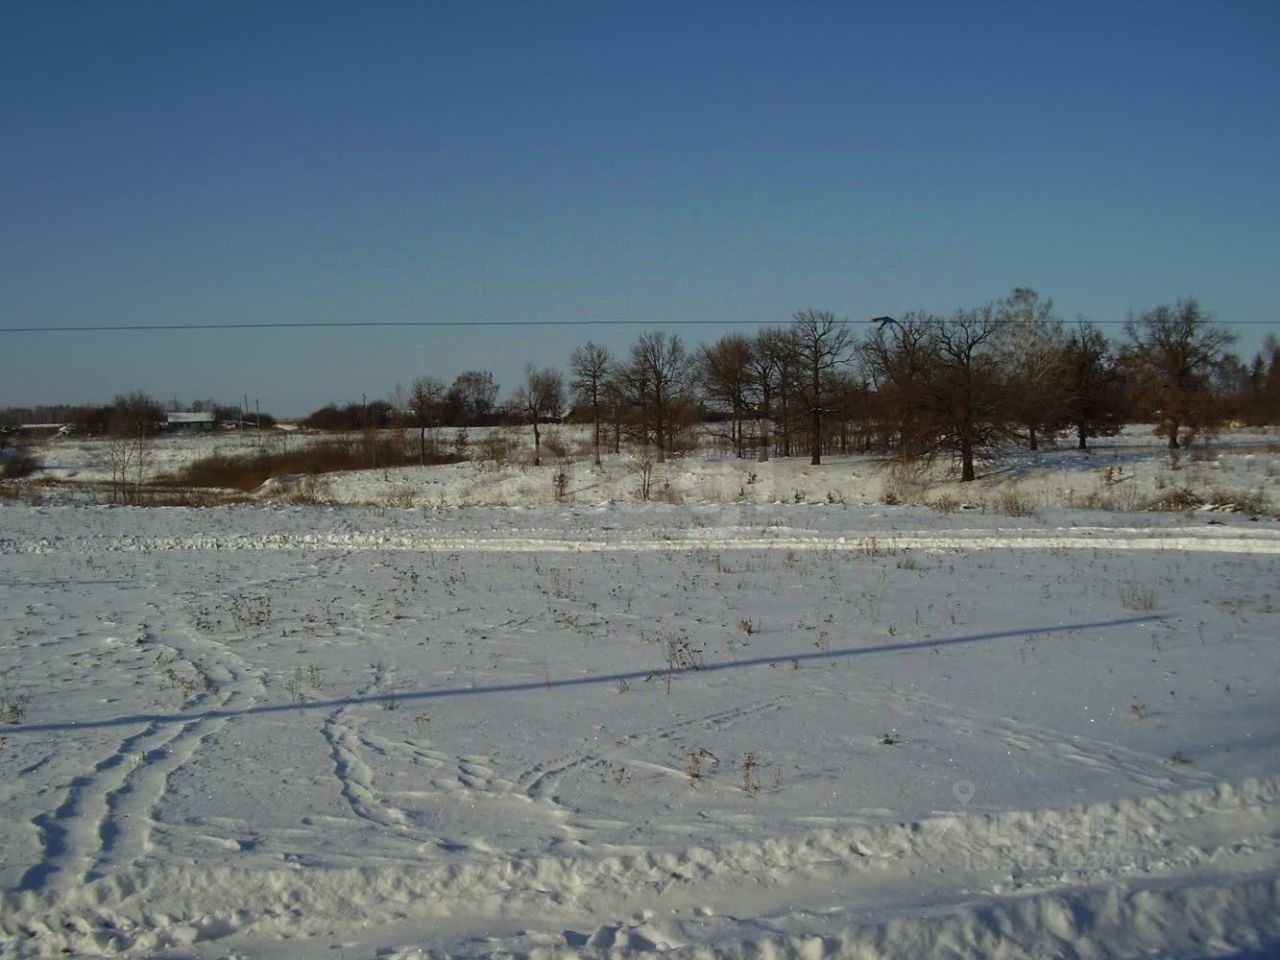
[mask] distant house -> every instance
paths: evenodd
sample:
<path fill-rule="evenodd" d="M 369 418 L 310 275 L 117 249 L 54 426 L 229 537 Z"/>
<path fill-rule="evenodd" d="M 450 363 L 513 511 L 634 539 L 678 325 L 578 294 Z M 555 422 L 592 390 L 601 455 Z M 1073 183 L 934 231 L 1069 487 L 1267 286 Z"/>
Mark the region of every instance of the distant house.
<path fill-rule="evenodd" d="M 215 427 L 215 418 L 213 412 L 172 411 L 167 413 L 166 427 L 169 432 L 189 431 L 193 430 L 212 431 Z"/>

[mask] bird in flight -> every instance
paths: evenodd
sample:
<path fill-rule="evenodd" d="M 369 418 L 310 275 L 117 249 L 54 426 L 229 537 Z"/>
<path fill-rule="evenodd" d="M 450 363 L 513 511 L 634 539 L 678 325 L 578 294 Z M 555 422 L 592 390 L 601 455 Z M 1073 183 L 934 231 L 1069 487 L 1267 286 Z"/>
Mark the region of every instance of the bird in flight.
<path fill-rule="evenodd" d="M 888 316 L 882 316 L 880 317 L 873 318 L 868 322 L 879 324 L 879 331 L 883 332 L 889 324 L 896 325 L 897 321 L 893 318 Z"/>

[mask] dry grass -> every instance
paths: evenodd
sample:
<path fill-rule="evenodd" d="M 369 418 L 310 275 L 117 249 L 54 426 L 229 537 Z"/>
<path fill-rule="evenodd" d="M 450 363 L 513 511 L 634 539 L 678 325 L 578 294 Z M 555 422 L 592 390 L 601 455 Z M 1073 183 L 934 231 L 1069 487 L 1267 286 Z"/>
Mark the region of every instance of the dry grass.
<path fill-rule="evenodd" d="M 1123 607 L 1131 611 L 1148 612 L 1154 610 L 1156 603 L 1156 599 L 1154 587 L 1133 582 L 1122 586 L 1120 592 L 1120 600 Z"/>
<path fill-rule="evenodd" d="M 395 487 L 385 500 L 385 504 L 390 507 L 401 509 L 413 508 L 416 504 L 417 496 L 417 490 L 411 485 L 406 484 Z"/>
<path fill-rule="evenodd" d="M 1257 515 L 1274 513 L 1273 505 L 1263 490 L 1250 491 L 1244 490 L 1214 490 L 1206 497 L 1206 502 L 1221 510 Z"/>
<path fill-rule="evenodd" d="M 287 492 L 286 498 L 290 503 L 310 505 L 328 502 L 331 498 L 331 489 L 327 480 L 321 475 L 312 473 L 305 476 Z"/>
<path fill-rule="evenodd" d="M 881 502 L 893 505 L 901 504 L 916 505 L 923 504 L 930 487 L 930 463 L 921 459 L 909 459 L 892 462 L 882 487 Z"/>
<path fill-rule="evenodd" d="M 16 482 L 0 483 L 0 501 L 22 501 L 30 505 L 37 505 L 42 501 L 41 486 L 35 483 L 25 482 Z"/>
<path fill-rule="evenodd" d="M 1126 486 L 1107 490 L 1082 493 L 1067 491 L 1062 500 L 1062 506 L 1071 509 L 1088 509 L 1115 512 L 1135 512 L 1148 509 L 1146 502 L 1141 499 L 1136 487 Z"/>
<path fill-rule="evenodd" d="M 570 452 L 568 445 L 562 436 L 556 431 L 548 430 L 542 438 L 542 449 L 548 455 L 558 459 L 562 459 L 568 456 Z"/>
<path fill-rule="evenodd" d="M 230 493 L 205 489 L 150 487 L 145 487 L 140 490 L 135 506 L 164 506 L 203 507 L 252 502 L 251 498 L 240 493 Z"/>
<path fill-rule="evenodd" d="M 175 474 L 161 478 L 156 485 L 192 488 L 220 488 L 247 492 L 258 489 L 267 479 L 288 475 L 316 475 L 333 472 L 388 468 L 415 465 L 420 462 L 420 449 L 413 440 L 401 435 L 379 435 L 375 437 L 330 440 L 287 451 L 260 451 L 254 454 L 239 456 L 212 455 L 196 461 Z M 434 455 L 428 450 L 428 463 L 454 463 L 464 459 L 455 453 L 438 452 Z"/>
<path fill-rule="evenodd" d="M 1022 491 L 1014 489 L 1006 489 L 999 492 L 989 506 L 992 512 L 1012 517 L 1029 517 L 1037 515 L 1036 507 L 1028 494 Z"/>
<path fill-rule="evenodd" d="M 1173 487 L 1162 491 L 1142 504 L 1142 509 L 1152 511 L 1183 512 L 1196 509 L 1205 503 L 1205 499 L 1201 497 L 1186 487 Z"/>
<path fill-rule="evenodd" d="M 518 452 L 519 446 L 516 440 L 507 433 L 494 430 L 483 435 L 474 445 L 474 455 L 473 459 L 498 465 L 510 463 Z"/>

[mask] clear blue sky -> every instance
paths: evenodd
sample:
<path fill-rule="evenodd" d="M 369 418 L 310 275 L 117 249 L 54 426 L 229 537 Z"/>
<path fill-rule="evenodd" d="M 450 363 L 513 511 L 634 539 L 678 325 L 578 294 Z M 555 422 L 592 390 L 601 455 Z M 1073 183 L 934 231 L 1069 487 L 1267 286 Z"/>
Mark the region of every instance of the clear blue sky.
<path fill-rule="evenodd" d="M 1127 312 L 1192 294 L 1225 321 L 1280 318 L 1280 7 L 1273 3 L 501 3 L 61 2 L 6 3 L 0 22 L 0 326 L 117 323 L 455 319 L 690 320 L 778 321 L 809 305 L 850 317 L 977 305 L 1026 284 L 1054 298 L 1062 314 L 1120 321 Z M 542 328 L 534 330 L 289 331 L 1 335 L 0 404 L 92 400 L 137 387 L 161 397 L 260 397 L 264 408 L 288 415 L 471 367 L 492 368 L 506 392 L 526 361 L 559 364 L 587 336 L 621 349 L 640 329 Z M 1277 326 L 1242 328 L 1241 352 L 1250 352 Z M 723 330 L 691 327 L 687 340 L 711 339 Z"/>

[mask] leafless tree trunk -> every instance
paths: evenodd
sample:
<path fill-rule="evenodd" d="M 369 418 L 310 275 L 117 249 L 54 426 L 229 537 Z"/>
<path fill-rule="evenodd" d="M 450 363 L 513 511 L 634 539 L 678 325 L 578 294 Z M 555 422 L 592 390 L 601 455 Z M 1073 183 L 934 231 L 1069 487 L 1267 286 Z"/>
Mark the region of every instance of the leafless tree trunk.
<path fill-rule="evenodd" d="M 791 427 L 792 399 L 798 374 L 798 352 L 795 329 L 766 329 L 757 336 L 756 353 L 759 358 L 756 369 L 758 385 L 768 418 L 774 419 L 781 440 L 779 451 L 783 457 L 791 456 Z M 775 407 L 771 401 L 775 396 L 778 401 L 775 418 Z"/>
<path fill-rule="evenodd" d="M 1179 431 L 1185 426 L 1198 429 L 1214 425 L 1218 418 L 1211 386 L 1211 375 L 1235 337 L 1230 331 L 1215 327 L 1194 298 L 1180 299 L 1171 307 L 1162 305 L 1130 318 L 1126 326 L 1129 348 L 1128 362 L 1137 379 L 1142 397 L 1150 411 L 1158 418 L 1158 430 L 1167 437 L 1169 450 L 1179 449 Z"/>
<path fill-rule="evenodd" d="M 559 418 L 564 408 L 565 394 L 561 373 L 549 368 L 539 370 L 530 365 L 525 368 L 525 382 L 517 391 L 513 400 L 513 407 L 532 424 L 535 442 L 534 455 L 534 466 L 540 466 L 540 422 L 545 418 Z"/>
<path fill-rule="evenodd" d="M 752 342 L 742 335 L 731 335 L 722 338 L 713 345 L 703 346 L 699 352 L 696 370 L 704 395 L 709 404 L 729 413 L 731 418 L 729 438 L 737 458 L 744 455 L 743 445 L 745 412 L 748 407 L 751 365 L 754 349 Z"/>
<path fill-rule="evenodd" d="M 846 325 L 836 320 L 835 315 L 829 311 L 817 310 L 806 310 L 795 315 L 795 335 L 800 360 L 806 372 L 811 424 L 810 448 L 812 465 L 821 465 L 823 408 L 825 380 L 832 371 L 849 361 L 852 352 L 853 338 Z"/>
<path fill-rule="evenodd" d="M 639 428 L 642 442 L 654 442 L 658 462 L 665 462 L 679 414 L 688 407 L 688 377 L 690 362 L 679 336 L 650 332 L 642 335 L 632 347 L 631 361 L 619 374 L 619 380 L 627 400 L 640 416 Z"/>
<path fill-rule="evenodd" d="M 769 347 L 769 331 L 757 334 L 748 359 L 748 396 L 755 405 L 756 460 L 762 463 L 769 461 L 769 420 L 773 415 L 773 396 L 777 389 L 778 359 Z"/>
<path fill-rule="evenodd" d="M 1064 424 L 1062 403 L 1063 387 L 1062 347 L 1064 339 L 1061 322 L 1054 316 L 1052 299 L 1042 299 L 1032 288 L 1019 287 L 999 305 L 997 314 L 1000 361 L 1010 381 L 1010 412 L 1026 431 L 1029 449 L 1036 450 L 1043 435 L 1056 433 Z"/>
<path fill-rule="evenodd" d="M 975 461 L 980 454 L 993 452 L 1012 437 L 1005 384 L 992 346 L 998 326 L 992 306 L 976 310 L 960 311 L 947 321 L 934 317 L 909 315 L 886 330 L 882 329 L 862 347 L 865 364 L 875 379 L 885 414 L 898 431 L 901 455 L 931 458 L 939 451 L 949 451 L 960 461 L 962 482 L 976 479 Z"/>
<path fill-rule="evenodd" d="M 594 461 L 596 466 L 601 466 L 601 402 L 613 365 L 613 357 L 607 349 L 590 342 L 574 350 L 570 358 L 571 386 L 577 403 L 589 404 L 592 412 Z"/>
<path fill-rule="evenodd" d="M 445 394 L 445 387 L 442 381 L 434 377 L 424 376 L 416 379 L 412 385 L 408 401 L 408 408 L 412 423 L 420 430 L 420 464 L 426 466 L 426 432 L 428 428 L 435 425 L 442 416 Z"/>
<path fill-rule="evenodd" d="M 1077 450 L 1087 450 L 1090 437 L 1113 435 L 1119 431 L 1124 419 L 1124 402 L 1121 378 L 1110 353 L 1106 337 L 1099 329 L 1083 322 L 1068 337 L 1061 349 L 1061 359 L 1063 370 L 1063 416 L 1073 428 L 1077 438 Z"/>

